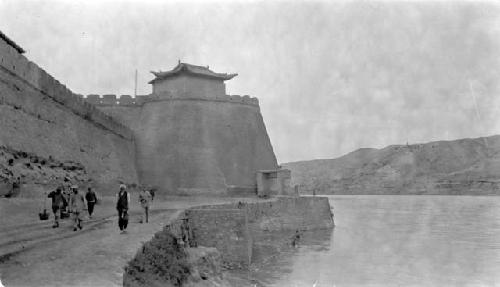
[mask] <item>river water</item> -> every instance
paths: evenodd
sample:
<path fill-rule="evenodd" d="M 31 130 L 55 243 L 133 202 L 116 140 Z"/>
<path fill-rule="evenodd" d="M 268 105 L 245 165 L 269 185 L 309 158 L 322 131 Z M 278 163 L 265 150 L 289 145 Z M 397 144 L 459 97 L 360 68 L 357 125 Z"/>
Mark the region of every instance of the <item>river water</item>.
<path fill-rule="evenodd" d="M 334 209 L 336 227 L 331 230 L 304 233 L 298 248 L 284 252 L 255 275 L 267 286 L 439 286 L 500 286 L 500 197 L 446 196 L 330 196 L 330 202 Z"/>

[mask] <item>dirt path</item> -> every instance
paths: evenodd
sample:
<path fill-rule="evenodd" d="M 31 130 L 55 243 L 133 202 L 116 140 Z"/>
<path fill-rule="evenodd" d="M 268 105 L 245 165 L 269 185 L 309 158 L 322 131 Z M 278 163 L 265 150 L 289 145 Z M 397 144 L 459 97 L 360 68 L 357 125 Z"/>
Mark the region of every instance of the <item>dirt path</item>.
<path fill-rule="evenodd" d="M 144 242 L 148 241 L 156 232 L 160 230 L 181 210 L 190 206 L 211 203 L 221 203 L 238 199 L 202 199 L 183 198 L 157 203 L 149 224 L 139 224 L 139 210 L 132 208 L 129 227 L 127 234 L 121 234 L 117 225 L 117 218 L 112 208 L 101 206 L 102 212 L 92 220 L 85 220 L 83 231 L 72 232 L 71 221 L 64 222 L 61 228 L 51 229 L 51 222 L 27 222 L 0 226 L 0 274 L 1 282 L 6 286 L 122 286 L 123 268 L 127 261 L 131 259 Z"/>
<path fill-rule="evenodd" d="M 161 229 L 175 213 L 175 211 L 166 211 L 152 217 L 151 223 L 145 224 L 131 223 L 127 234 L 121 234 L 117 228 L 116 217 L 105 219 L 99 224 L 91 226 L 86 225 L 82 231 L 73 232 L 72 230 L 62 232 L 63 236 L 53 240 L 43 240 L 28 250 L 16 254 L 0 266 L 0 275 L 5 286 L 121 286 L 123 269 L 127 261 L 132 258 L 143 242 L 148 241 L 154 233 Z"/>

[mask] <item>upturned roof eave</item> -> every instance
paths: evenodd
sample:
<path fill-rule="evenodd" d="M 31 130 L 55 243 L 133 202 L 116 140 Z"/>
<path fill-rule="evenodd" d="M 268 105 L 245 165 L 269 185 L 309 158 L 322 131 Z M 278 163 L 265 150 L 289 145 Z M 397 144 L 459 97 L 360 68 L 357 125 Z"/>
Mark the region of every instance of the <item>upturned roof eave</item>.
<path fill-rule="evenodd" d="M 224 81 L 229 80 L 233 78 L 238 75 L 237 73 L 233 74 L 214 75 L 210 75 L 192 72 L 190 71 L 180 71 L 175 73 L 169 72 L 164 72 L 160 74 L 161 73 L 155 72 L 151 72 L 157 77 L 147 83 L 151 84 L 163 80 L 174 77 L 179 76 L 183 74 L 202 78 L 206 78 L 220 80 Z"/>
<path fill-rule="evenodd" d="M 216 73 L 212 71 L 208 67 L 199 66 L 186 63 L 179 62 L 178 65 L 169 71 L 162 71 L 156 72 L 152 71 L 156 78 L 150 81 L 149 83 L 152 84 L 158 81 L 183 74 L 194 76 L 225 81 L 233 78 L 238 75 L 236 74 Z"/>

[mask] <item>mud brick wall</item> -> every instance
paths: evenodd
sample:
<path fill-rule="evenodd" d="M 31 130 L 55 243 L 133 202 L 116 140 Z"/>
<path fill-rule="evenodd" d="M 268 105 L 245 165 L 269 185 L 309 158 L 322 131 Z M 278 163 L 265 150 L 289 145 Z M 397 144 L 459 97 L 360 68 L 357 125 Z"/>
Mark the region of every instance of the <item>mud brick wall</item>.
<path fill-rule="evenodd" d="M 12 147 L 18 150 L 33 153 L 39 156 L 47 158 L 52 157 L 61 161 L 69 160 L 83 164 L 99 193 L 114 193 L 118 182 L 134 183 L 138 181 L 135 165 L 135 149 L 131 130 L 85 101 L 80 95 L 76 95 L 46 72 L 17 51 L 0 38 L 0 146 Z"/>

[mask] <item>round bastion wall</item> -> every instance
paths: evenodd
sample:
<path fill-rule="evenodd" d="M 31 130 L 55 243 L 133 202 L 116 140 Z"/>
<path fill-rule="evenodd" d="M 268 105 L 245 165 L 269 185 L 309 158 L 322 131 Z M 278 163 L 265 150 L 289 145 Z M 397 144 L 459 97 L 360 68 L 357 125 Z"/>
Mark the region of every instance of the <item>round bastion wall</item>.
<path fill-rule="evenodd" d="M 242 188 L 246 190 L 256 188 L 256 170 L 277 168 L 277 162 L 256 99 L 251 102 L 244 102 L 242 97 L 227 96 L 219 100 L 160 98 L 132 106 L 108 105 L 99 106 L 99 108 L 128 126 L 134 131 L 136 150 L 136 166 L 141 183 L 154 186 L 165 192 L 175 193 L 187 190 L 202 191 L 224 191 L 228 188 Z"/>

